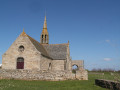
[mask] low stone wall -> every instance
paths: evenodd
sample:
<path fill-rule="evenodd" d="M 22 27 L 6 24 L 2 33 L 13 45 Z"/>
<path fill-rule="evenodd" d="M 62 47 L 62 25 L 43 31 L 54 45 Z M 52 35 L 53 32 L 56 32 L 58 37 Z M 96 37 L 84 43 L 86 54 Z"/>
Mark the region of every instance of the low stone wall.
<path fill-rule="evenodd" d="M 76 79 L 81 80 L 88 80 L 88 72 L 84 70 L 80 70 L 82 71 L 76 71 L 76 76 L 75 74 Z"/>
<path fill-rule="evenodd" d="M 49 80 L 53 81 L 66 80 L 72 80 L 77 79 L 81 80 L 85 80 L 89 79 L 86 77 L 88 77 L 87 75 L 87 71 L 83 70 L 84 71 L 78 71 L 80 72 L 76 73 L 76 75 L 71 72 L 73 71 L 51 71 L 53 70 L 48 71 L 34 70 L 12 70 L 4 69 L 0 69 L 0 78 L 3 79 L 15 79 L 30 80 Z"/>
<path fill-rule="evenodd" d="M 107 88 L 111 90 L 120 90 L 120 83 L 108 80 L 96 79 L 95 82 L 95 84 L 104 88 Z"/>

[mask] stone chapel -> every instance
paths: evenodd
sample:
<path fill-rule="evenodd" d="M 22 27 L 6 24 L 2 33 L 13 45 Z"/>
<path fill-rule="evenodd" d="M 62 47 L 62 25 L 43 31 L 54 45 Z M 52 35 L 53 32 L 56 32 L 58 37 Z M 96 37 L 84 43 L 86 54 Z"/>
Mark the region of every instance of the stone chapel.
<path fill-rule="evenodd" d="M 60 44 L 49 44 L 49 34 L 47 28 L 47 23 L 46 16 L 45 16 L 43 28 L 40 38 L 40 42 L 36 41 L 36 40 L 25 33 L 24 28 L 23 31 L 18 37 L 4 54 L 3 53 L 2 60 L 2 70 L 12 70 L 12 72 L 16 72 L 16 70 L 20 71 L 21 70 L 27 71 L 31 70 L 32 71 L 36 71 L 36 70 L 41 72 L 42 71 L 46 71 L 50 73 L 51 72 L 72 72 L 72 67 L 73 65 L 77 65 L 79 74 L 86 75 L 86 76 L 84 76 L 80 77 L 80 81 L 82 77 L 86 77 L 82 79 L 87 81 L 87 71 L 85 71 L 84 66 L 84 61 L 82 60 L 71 60 L 70 55 L 69 40 L 68 43 Z M 40 75 L 42 75 L 41 73 Z M 77 75 L 79 76 L 81 75 Z M 23 78 L 25 78 L 24 76 Z"/>

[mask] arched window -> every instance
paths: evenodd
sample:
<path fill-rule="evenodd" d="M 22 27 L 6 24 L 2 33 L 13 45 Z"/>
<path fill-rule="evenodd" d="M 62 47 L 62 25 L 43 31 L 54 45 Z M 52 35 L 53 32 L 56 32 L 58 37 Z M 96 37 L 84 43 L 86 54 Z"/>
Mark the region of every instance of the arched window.
<path fill-rule="evenodd" d="M 42 35 L 42 40 L 44 36 L 45 35 Z"/>
<path fill-rule="evenodd" d="M 47 35 L 45 35 L 45 40 L 47 37 Z"/>
<path fill-rule="evenodd" d="M 47 35 L 45 35 L 45 41 L 47 44 Z"/>
<path fill-rule="evenodd" d="M 43 43 L 44 34 L 43 36 L 42 34 L 42 41 L 41 42 Z"/>
<path fill-rule="evenodd" d="M 49 65 L 48 70 L 51 70 L 52 69 L 51 64 L 50 62 Z"/>
<path fill-rule="evenodd" d="M 17 60 L 17 69 L 24 69 L 24 58 L 22 57 L 18 57 Z"/>
<path fill-rule="evenodd" d="M 19 52 L 23 52 L 24 50 L 24 46 L 22 45 L 20 46 L 19 47 Z"/>

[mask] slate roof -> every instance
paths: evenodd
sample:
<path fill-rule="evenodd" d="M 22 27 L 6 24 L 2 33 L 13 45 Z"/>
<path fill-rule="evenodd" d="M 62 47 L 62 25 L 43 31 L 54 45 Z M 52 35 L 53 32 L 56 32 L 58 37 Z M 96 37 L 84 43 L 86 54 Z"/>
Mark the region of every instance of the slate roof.
<path fill-rule="evenodd" d="M 41 44 L 37 41 L 28 35 L 27 35 L 30 40 L 38 51 L 42 53 L 41 54 L 50 58 L 51 58 L 45 49 L 42 44 Z"/>
<path fill-rule="evenodd" d="M 69 44 L 43 44 L 44 47 L 48 53 L 50 57 L 54 60 L 65 60 L 66 59 L 67 51 L 67 45 Z"/>
<path fill-rule="evenodd" d="M 28 35 L 24 32 L 24 28 L 23 31 L 21 34 L 21 36 L 27 36 L 38 51 L 42 53 L 41 54 L 54 60 L 65 60 L 66 58 L 67 53 L 67 49 L 68 43 L 66 44 L 42 44 L 37 41 Z"/>

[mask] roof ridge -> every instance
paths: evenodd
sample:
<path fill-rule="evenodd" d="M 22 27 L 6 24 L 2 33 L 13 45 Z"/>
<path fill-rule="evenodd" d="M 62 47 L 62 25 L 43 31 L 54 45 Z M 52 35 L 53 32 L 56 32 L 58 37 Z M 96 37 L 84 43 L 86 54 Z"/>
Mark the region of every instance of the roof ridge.
<path fill-rule="evenodd" d="M 30 40 L 37 50 L 39 51 L 35 45 L 31 40 L 31 39 L 36 42 L 40 45 L 41 45 L 45 52 L 46 53 L 40 52 L 45 56 L 46 56 L 50 58 L 51 58 L 46 50 L 43 45 L 33 38 L 26 34 L 26 35 Z M 45 53 L 48 55 L 44 55 Z M 40 47 L 40 46 L 39 45 L 39 47 Z"/>
<path fill-rule="evenodd" d="M 26 35 L 32 39 L 40 44 L 39 42 L 30 36 L 26 34 Z"/>
<path fill-rule="evenodd" d="M 68 43 L 64 43 L 62 44 L 41 44 L 44 45 L 68 45 Z"/>

